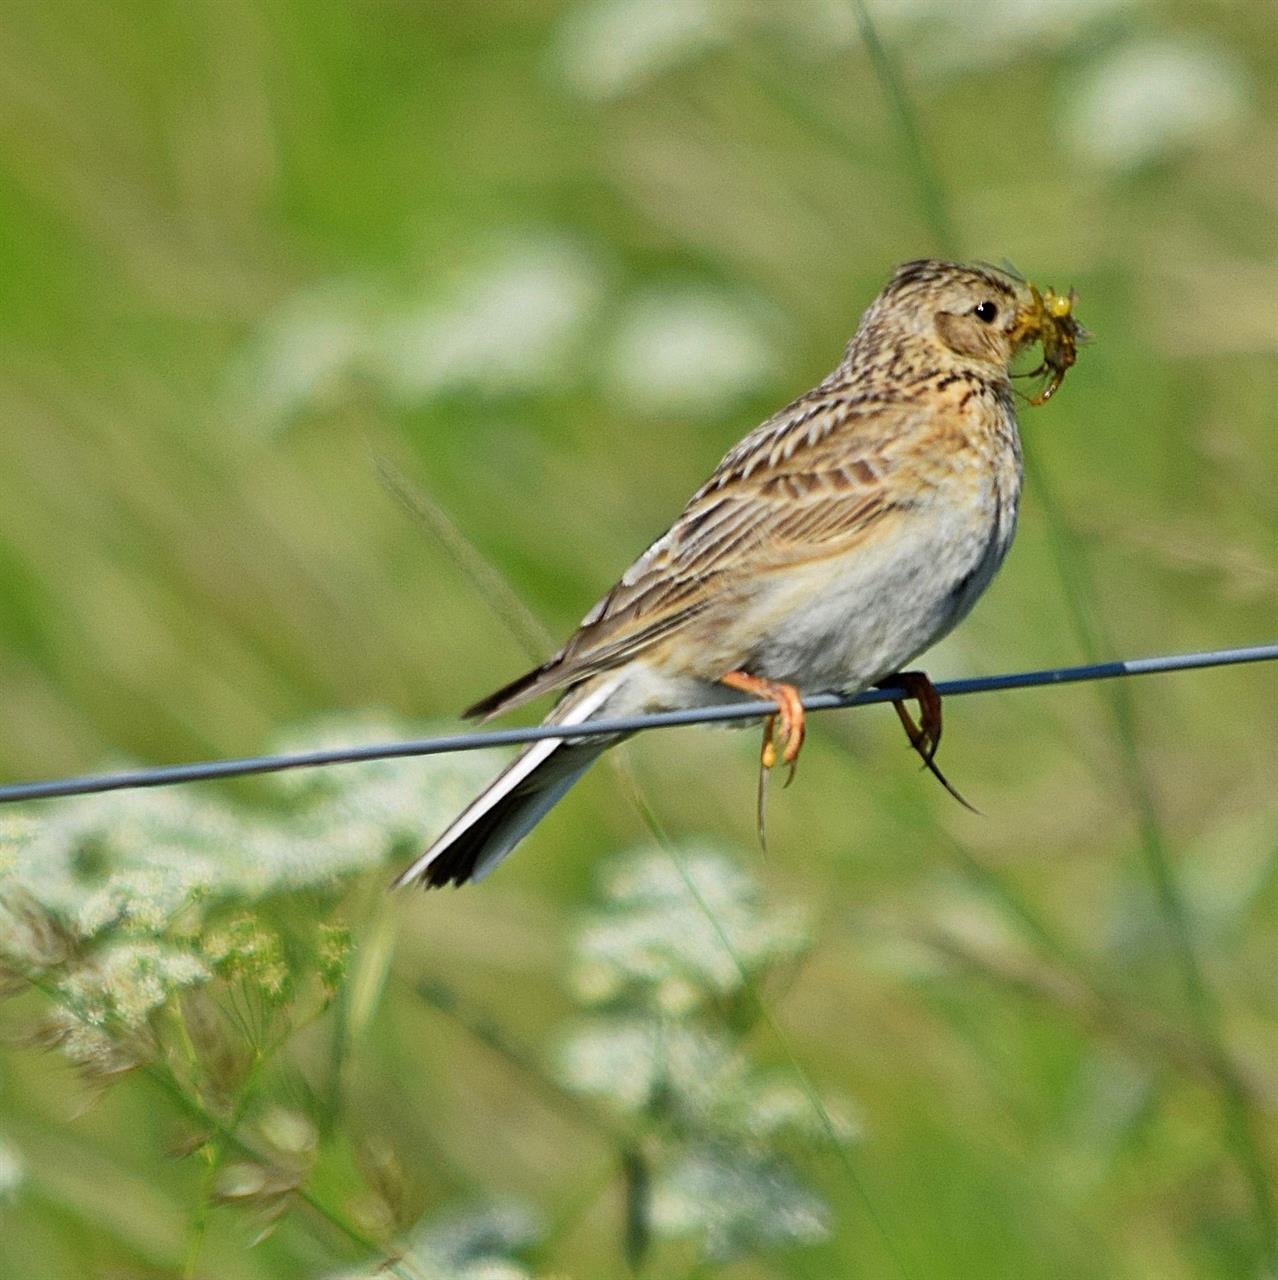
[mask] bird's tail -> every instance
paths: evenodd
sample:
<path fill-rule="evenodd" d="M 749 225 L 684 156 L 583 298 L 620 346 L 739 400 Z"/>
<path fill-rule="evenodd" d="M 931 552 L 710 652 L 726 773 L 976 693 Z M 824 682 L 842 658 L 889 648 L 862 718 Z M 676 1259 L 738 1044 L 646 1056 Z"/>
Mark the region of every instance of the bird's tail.
<path fill-rule="evenodd" d="M 519 842 L 616 738 L 599 736 L 574 740 L 558 737 L 542 739 L 529 744 L 393 883 L 392 888 L 417 883 L 428 888 L 477 880 L 488 874 Z M 614 675 L 567 697 L 558 704 L 546 722 L 571 726 L 595 716 L 621 680 Z"/>

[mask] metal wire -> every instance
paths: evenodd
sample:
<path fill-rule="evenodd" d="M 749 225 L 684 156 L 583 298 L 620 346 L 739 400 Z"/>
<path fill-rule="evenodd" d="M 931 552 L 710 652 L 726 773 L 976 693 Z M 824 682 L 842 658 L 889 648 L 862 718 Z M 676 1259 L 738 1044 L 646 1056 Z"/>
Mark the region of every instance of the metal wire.
<path fill-rule="evenodd" d="M 442 736 L 367 746 L 183 764 L 0 786 L 0 804 L 149 787 L 393 758 L 404 758 L 522 744 L 553 737 L 576 739 L 600 735 L 621 735 L 649 729 L 757 718 L 776 710 L 769 702 L 745 701 L 735 703 L 587 722 L 566 733 L 561 726 L 545 725 Z M 937 691 L 944 697 L 1278 660 L 1278 643 L 1264 645 L 953 680 L 936 684 Z M 896 701 L 907 696 L 901 688 L 885 687 L 850 695 L 818 694 L 803 699 L 806 710 L 819 711 Z"/>

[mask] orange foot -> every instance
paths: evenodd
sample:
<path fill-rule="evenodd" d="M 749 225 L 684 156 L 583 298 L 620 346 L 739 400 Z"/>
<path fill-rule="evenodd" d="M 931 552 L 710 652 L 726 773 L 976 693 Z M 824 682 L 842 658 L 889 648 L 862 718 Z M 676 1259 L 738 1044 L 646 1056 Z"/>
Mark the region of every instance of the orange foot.
<path fill-rule="evenodd" d="M 800 693 L 795 686 L 750 675 L 741 671 L 732 671 L 721 677 L 721 682 L 732 688 L 776 703 L 780 722 L 780 737 L 785 740 L 780 759 L 791 767 L 787 783 L 793 778 L 796 762 L 805 737 L 805 714 Z M 765 725 L 761 762 L 765 769 L 771 769 L 778 758 L 773 739 L 774 717 L 770 717 Z"/>
<path fill-rule="evenodd" d="M 921 722 L 917 724 L 902 700 L 894 700 L 893 704 L 912 746 L 919 754 L 925 766 L 955 799 L 972 812 L 979 813 L 948 781 L 935 762 L 935 755 L 941 738 L 942 726 L 942 701 L 938 691 L 924 672 L 915 671 L 898 673 L 878 684 L 879 688 L 902 688 L 908 697 L 918 702 Z"/>

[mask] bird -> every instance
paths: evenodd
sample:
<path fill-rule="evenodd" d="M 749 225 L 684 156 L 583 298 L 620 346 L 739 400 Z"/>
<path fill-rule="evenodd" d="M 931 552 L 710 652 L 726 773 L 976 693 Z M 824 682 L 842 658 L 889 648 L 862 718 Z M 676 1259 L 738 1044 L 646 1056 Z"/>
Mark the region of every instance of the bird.
<path fill-rule="evenodd" d="M 885 686 L 918 703 L 918 723 L 902 701 L 894 702 L 911 743 L 947 787 L 933 760 L 941 733 L 940 697 L 924 673 L 906 668 L 965 617 L 1004 561 L 1015 532 L 1023 468 L 1010 365 L 1020 350 L 1040 342 L 1048 382 L 1032 404 L 1053 394 L 1086 334 L 1073 317 L 1074 294 L 1043 293 L 1010 270 L 922 258 L 898 266 L 863 315 L 836 369 L 733 446 L 668 529 L 640 555 L 552 658 L 468 708 L 464 715 L 486 719 L 554 692 L 560 696 L 544 722 L 566 733 L 531 742 L 393 882 L 431 887 L 475 881 L 493 871 L 619 734 L 572 738 L 570 730 L 589 721 L 758 698 L 777 708 L 765 723 L 761 765 L 795 764 L 804 739 L 803 696 Z"/>

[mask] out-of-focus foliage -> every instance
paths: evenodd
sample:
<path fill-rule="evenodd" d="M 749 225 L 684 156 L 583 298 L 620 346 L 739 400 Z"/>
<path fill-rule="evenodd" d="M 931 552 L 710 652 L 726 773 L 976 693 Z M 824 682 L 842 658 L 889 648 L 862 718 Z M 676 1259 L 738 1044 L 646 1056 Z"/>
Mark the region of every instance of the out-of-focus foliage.
<path fill-rule="evenodd" d="M 1030 472 L 1018 545 L 987 600 L 926 662 L 933 677 L 1272 639 L 1277 588 L 1278 32 L 1265 5 L 1144 0 L 866 0 L 937 180 L 930 192 L 852 0 L 473 0 L 109 3 L 11 6 L 0 20 L 0 706 L 0 776 L 18 778 L 265 749 L 386 737 L 446 717 L 549 651 L 746 429 L 825 373 L 894 262 L 935 252 L 1013 263 L 1041 284 L 1079 289 L 1079 319 L 1097 334 L 1051 404 L 1021 413 Z M 643 1256 L 654 1273 L 748 1278 L 851 1274 L 1237 1280 L 1274 1271 L 1278 858 L 1273 671 L 1250 669 L 951 702 L 943 766 L 986 816 L 966 815 L 914 768 L 890 712 L 816 717 L 796 785 L 772 795 L 768 855 L 753 854 L 755 734 L 661 733 L 626 747 L 644 799 L 682 859 L 607 860 L 650 836 L 629 785 L 601 766 L 489 882 L 466 892 L 387 897 L 389 875 L 496 766 L 492 756 L 338 769 L 252 783 L 41 804 L 0 818 L 5 1003 L 0 1008 L 0 1274 L 261 1277 L 415 1275 L 612 1277 Z M 385 458 L 438 508 L 433 532 L 408 519 L 378 478 Z M 524 650 L 492 573 L 546 625 L 545 646 Z"/>
<path fill-rule="evenodd" d="M 633 1217 L 656 1236 L 695 1236 L 712 1259 L 731 1258 L 763 1248 L 825 1239 L 829 1232 L 829 1211 L 820 1198 L 800 1183 L 781 1144 L 794 1134 L 813 1142 L 846 1142 L 854 1132 L 846 1116 L 804 1091 L 788 1071 L 757 1072 L 746 1055 L 745 1038 L 770 971 L 799 957 L 810 942 L 795 914 L 763 907 L 759 885 L 725 852 L 698 847 L 636 851 L 604 869 L 605 908 L 582 928 L 575 947 L 574 988 L 591 1013 L 580 1019 L 562 1046 L 559 1073 L 567 1087 L 641 1126 L 646 1135 L 642 1191 L 632 1191 Z"/>
<path fill-rule="evenodd" d="M 197 1274 L 213 1207 L 252 1208 L 259 1242 L 272 1234 L 295 1198 L 304 1199 L 359 1245 L 381 1249 L 403 1273 L 475 1279 L 529 1274 L 503 1265 L 504 1248 L 530 1234 L 519 1214 L 475 1209 L 446 1226 L 407 1232 L 404 1243 L 392 1243 L 393 1228 L 404 1225 L 395 1151 L 371 1148 L 361 1156 L 363 1189 L 350 1218 L 310 1186 L 329 1177 L 333 1098 L 323 1099 L 297 1059 L 297 1041 L 321 1018 L 342 1038 L 357 1037 L 368 1016 L 368 997 L 352 972 L 352 929 L 338 913 L 357 876 L 403 849 L 406 830 L 398 817 L 436 801 L 445 816 L 493 761 L 463 757 L 435 761 L 434 784 L 422 787 L 403 762 L 381 761 L 320 774 L 271 778 L 277 804 L 251 806 L 183 793 L 116 794 L 107 805 L 63 805 L 59 821 L 13 820 L 0 845 L 0 991 L 37 1002 L 17 1017 L 30 1047 L 60 1051 L 99 1090 L 132 1076 L 167 1100 L 185 1129 L 178 1148 L 196 1155 L 204 1173 L 192 1213 L 183 1272 Z M 409 726 L 335 718 L 280 739 L 281 748 L 314 749 L 340 741 L 403 739 Z M 0 1198 L 21 1194 L 22 1157 L 6 1143 L 0 1146 Z M 377 967 L 375 1001 L 386 975 L 375 929 L 358 958 Z"/>
<path fill-rule="evenodd" d="M 518 1203 L 492 1204 L 480 1203 L 462 1210 L 447 1210 L 412 1228 L 400 1259 L 408 1274 L 419 1280 L 532 1280 L 532 1273 L 514 1257 L 535 1242 L 542 1233 L 534 1213 Z M 381 1262 L 371 1268 L 344 1272 L 330 1280 L 376 1280 L 386 1274 L 386 1266 Z"/>

